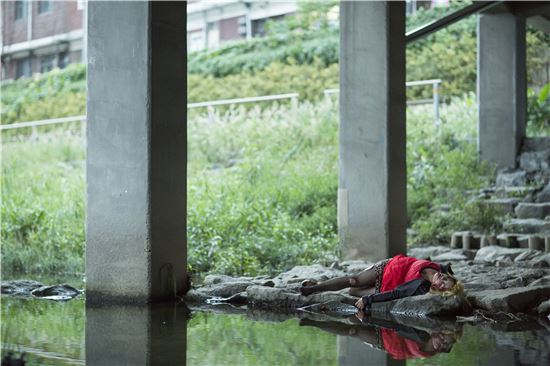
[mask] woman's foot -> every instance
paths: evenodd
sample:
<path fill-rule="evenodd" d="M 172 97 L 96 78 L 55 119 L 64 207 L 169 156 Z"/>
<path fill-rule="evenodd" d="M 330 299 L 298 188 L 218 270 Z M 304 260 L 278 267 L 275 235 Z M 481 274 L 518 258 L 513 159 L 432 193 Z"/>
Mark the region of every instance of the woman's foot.
<path fill-rule="evenodd" d="M 302 281 L 301 284 L 302 287 L 305 287 L 317 285 L 317 281 L 309 279 Z"/>
<path fill-rule="evenodd" d="M 314 286 L 317 285 L 317 281 L 313 280 L 305 280 L 301 282 L 300 292 L 302 296 L 308 296 L 314 292 L 315 292 Z"/>

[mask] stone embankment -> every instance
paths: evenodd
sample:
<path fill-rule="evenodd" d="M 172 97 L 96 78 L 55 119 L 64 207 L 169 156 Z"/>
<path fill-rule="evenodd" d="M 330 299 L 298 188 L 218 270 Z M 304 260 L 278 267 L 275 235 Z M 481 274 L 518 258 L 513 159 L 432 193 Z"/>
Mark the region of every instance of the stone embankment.
<path fill-rule="evenodd" d="M 524 248 L 506 248 L 498 246 L 488 246 L 478 250 L 466 249 L 452 249 L 441 246 L 410 249 L 409 255 L 421 258 L 427 258 L 440 263 L 451 263 L 455 275 L 465 284 L 465 298 L 430 294 L 406 298 L 384 303 L 374 303 L 372 309 L 372 316 L 387 314 L 403 317 L 442 317 L 472 314 L 472 310 L 546 316 L 550 313 L 550 253 Z M 317 264 L 309 266 L 298 266 L 273 278 L 265 276 L 253 277 L 233 277 L 218 275 L 208 275 L 201 286 L 190 290 L 186 297 L 187 302 L 196 303 L 248 305 L 253 308 L 290 311 L 316 304 L 354 304 L 357 298 L 349 295 L 349 290 L 318 293 L 306 297 L 300 294 L 299 287 L 303 280 L 325 281 L 331 278 L 355 274 L 369 266 L 369 262 L 355 261 L 335 263 L 329 268 Z"/>
<path fill-rule="evenodd" d="M 500 233 L 479 233 L 467 231 L 458 232 L 453 235 L 451 246 L 454 248 L 475 249 L 489 245 L 499 245 L 509 247 L 520 247 L 543 250 L 550 253 L 550 138 L 525 138 L 521 153 L 518 158 L 518 167 L 503 169 L 498 173 L 495 186 L 484 188 L 477 192 L 473 192 L 477 201 L 500 212 L 504 231 Z"/>

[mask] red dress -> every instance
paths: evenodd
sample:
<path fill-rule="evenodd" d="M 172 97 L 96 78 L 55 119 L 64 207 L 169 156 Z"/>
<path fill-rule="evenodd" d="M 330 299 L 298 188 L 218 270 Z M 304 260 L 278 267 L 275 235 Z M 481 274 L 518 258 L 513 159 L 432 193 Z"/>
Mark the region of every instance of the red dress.
<path fill-rule="evenodd" d="M 381 336 L 383 347 L 394 359 L 426 358 L 433 356 L 433 353 L 429 353 L 421 350 L 421 345 L 411 340 L 397 334 L 397 332 L 391 329 L 381 328 Z"/>
<path fill-rule="evenodd" d="M 421 273 L 422 269 L 428 267 L 441 272 L 441 268 L 439 264 L 426 260 L 409 257 L 399 254 L 390 259 L 386 265 L 383 272 L 380 292 L 389 291 L 404 283 L 415 279 L 422 278 Z"/>

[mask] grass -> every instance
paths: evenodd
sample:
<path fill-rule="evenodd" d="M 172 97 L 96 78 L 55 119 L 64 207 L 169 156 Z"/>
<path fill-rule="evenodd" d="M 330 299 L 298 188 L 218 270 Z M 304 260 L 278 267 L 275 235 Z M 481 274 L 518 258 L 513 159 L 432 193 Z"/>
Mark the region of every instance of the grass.
<path fill-rule="evenodd" d="M 327 264 L 337 258 L 339 251 L 336 224 L 336 208 L 338 145 L 338 115 L 335 101 L 326 100 L 318 103 L 301 103 L 295 110 L 286 105 L 247 109 L 232 108 L 209 117 L 197 111 L 188 116 L 188 220 L 187 233 L 189 270 L 201 273 L 212 272 L 253 275 L 274 273 L 296 265 L 316 262 Z M 70 130 L 59 130 L 56 136 L 52 130 L 38 141 L 5 141 L 2 147 L 2 273 L 82 273 L 84 269 L 85 155 L 83 139 Z M 492 169 L 476 161 L 476 112 L 474 98 L 470 96 L 454 100 L 441 108 L 441 125 L 434 125 L 432 107 L 417 107 L 408 110 L 408 202 L 409 226 L 417 233 L 409 238 L 410 244 L 445 243 L 453 230 L 463 229 L 465 224 L 474 224 L 490 231 L 496 224 L 492 213 L 481 213 L 467 204 L 463 192 L 491 184 Z M 441 205 L 451 205 L 446 214 L 437 208 Z"/>
<path fill-rule="evenodd" d="M 65 130 L 61 135 L 35 142 L 4 142 L 2 146 L 2 160 L 1 173 L 2 201 L 1 209 L 2 223 L 1 229 L 2 248 L 2 275 L 11 272 L 74 273 L 83 273 L 84 239 L 84 189 L 85 185 L 84 170 L 84 140 L 80 137 L 74 136 Z"/>

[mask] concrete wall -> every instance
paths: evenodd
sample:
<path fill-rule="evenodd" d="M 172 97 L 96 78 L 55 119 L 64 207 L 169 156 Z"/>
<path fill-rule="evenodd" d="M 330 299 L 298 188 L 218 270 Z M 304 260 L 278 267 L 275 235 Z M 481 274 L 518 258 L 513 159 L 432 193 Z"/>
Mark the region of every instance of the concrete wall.
<path fill-rule="evenodd" d="M 87 244 L 86 248 L 87 302 L 93 303 L 128 302 L 148 302 L 171 298 L 185 291 L 187 286 L 186 269 L 186 76 L 185 2 L 90 2 L 88 18 L 87 187 Z"/>
<path fill-rule="evenodd" d="M 338 225 L 344 256 L 348 258 L 365 258 L 371 260 L 379 260 L 406 251 L 406 206 L 405 85 L 405 13 L 404 2 L 341 2 L 340 8 L 341 30 L 340 57 L 340 167 L 338 201 Z"/>

